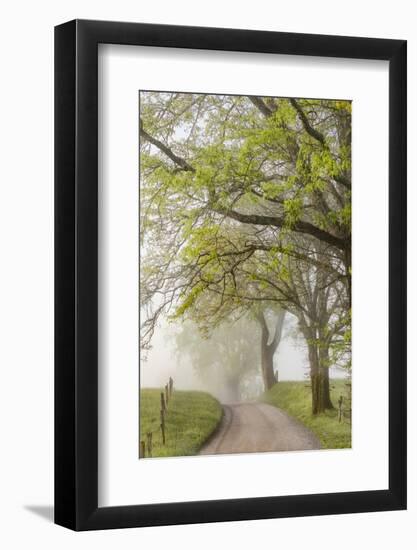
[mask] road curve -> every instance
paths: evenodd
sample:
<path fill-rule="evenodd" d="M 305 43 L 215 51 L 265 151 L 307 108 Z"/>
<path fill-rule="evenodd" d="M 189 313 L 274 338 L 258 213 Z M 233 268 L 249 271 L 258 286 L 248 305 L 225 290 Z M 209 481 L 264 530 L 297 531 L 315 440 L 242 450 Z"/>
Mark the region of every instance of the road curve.
<path fill-rule="evenodd" d="M 236 403 L 223 405 L 223 417 L 217 430 L 199 452 L 204 455 L 263 452 L 291 451 L 316 449 L 320 448 L 319 440 L 311 431 L 298 421 L 274 406 L 263 403 Z"/>

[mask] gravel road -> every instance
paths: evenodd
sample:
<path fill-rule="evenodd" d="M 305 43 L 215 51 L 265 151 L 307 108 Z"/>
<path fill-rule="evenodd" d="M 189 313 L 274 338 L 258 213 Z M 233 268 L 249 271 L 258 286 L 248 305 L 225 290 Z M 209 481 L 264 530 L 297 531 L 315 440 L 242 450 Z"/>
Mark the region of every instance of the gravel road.
<path fill-rule="evenodd" d="M 236 403 L 223 405 L 223 418 L 217 430 L 199 452 L 205 455 L 240 453 L 307 450 L 320 448 L 320 442 L 313 433 L 299 422 L 279 409 L 270 405 L 262 403 Z"/>

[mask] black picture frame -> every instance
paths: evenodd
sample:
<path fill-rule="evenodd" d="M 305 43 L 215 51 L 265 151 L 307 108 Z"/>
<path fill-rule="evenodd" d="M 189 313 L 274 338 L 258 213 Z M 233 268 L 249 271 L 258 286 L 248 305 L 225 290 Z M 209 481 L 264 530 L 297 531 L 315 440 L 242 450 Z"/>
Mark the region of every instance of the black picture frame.
<path fill-rule="evenodd" d="M 394 510 L 406 509 L 406 40 L 395 40 L 211 28 L 206 28 L 79 20 L 75 20 L 55 27 L 55 523 L 76 530 L 87 530 L 177 524 Z M 316 494 L 110 507 L 98 507 L 98 288 L 98 45 L 105 43 L 213 50 L 219 50 L 378 60 L 389 61 L 389 489 L 327 494 Z"/>

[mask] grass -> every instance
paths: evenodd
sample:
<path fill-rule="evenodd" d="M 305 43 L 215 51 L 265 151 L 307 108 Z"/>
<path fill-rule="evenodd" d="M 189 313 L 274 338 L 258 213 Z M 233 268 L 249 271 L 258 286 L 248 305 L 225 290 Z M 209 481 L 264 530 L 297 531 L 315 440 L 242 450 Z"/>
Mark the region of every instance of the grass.
<path fill-rule="evenodd" d="M 314 416 L 311 414 L 311 390 L 304 381 L 282 381 L 273 386 L 269 391 L 264 393 L 261 400 L 277 407 L 285 411 L 290 415 L 296 418 L 309 428 L 319 438 L 322 448 L 328 449 L 351 448 L 351 425 L 346 421 L 338 422 L 338 414 L 336 409 Z M 340 395 L 346 395 L 346 388 L 344 380 L 331 380 L 331 397 L 333 405 L 337 408 L 337 402 Z"/>
<path fill-rule="evenodd" d="M 222 416 L 222 408 L 218 401 L 209 394 L 197 391 L 185 391 L 175 390 L 169 403 L 165 419 L 165 426 L 166 444 L 162 445 L 162 436 L 160 428 L 160 394 L 162 389 L 141 389 L 140 394 L 140 440 L 144 440 L 146 445 L 146 436 L 147 432 L 153 431 L 152 442 L 152 457 L 166 457 L 195 455 L 217 426 Z"/>

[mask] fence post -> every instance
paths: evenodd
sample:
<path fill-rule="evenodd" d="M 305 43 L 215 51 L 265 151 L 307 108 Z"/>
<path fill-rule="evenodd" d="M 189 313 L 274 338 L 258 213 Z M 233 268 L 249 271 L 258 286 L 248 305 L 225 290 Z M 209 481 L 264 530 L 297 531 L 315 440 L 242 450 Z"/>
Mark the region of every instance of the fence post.
<path fill-rule="evenodd" d="M 164 446 L 165 444 L 165 410 L 163 409 L 162 408 L 160 412 L 161 422 L 160 426 L 161 430 L 162 436 L 162 442 Z"/>
<path fill-rule="evenodd" d="M 147 446 L 148 454 L 151 458 L 152 456 L 152 432 L 148 432 L 147 435 Z"/>
<path fill-rule="evenodd" d="M 144 458 L 146 457 L 145 446 L 145 441 L 141 440 L 140 443 L 140 458 Z"/>
<path fill-rule="evenodd" d="M 342 420 L 342 411 L 343 397 L 341 394 L 338 401 L 339 410 L 338 411 L 338 418 L 339 424 Z"/>
<path fill-rule="evenodd" d="M 173 388 L 173 380 L 171 376 L 169 379 L 169 391 L 170 397 L 172 396 Z"/>
<path fill-rule="evenodd" d="M 166 384 L 165 387 L 165 394 L 166 406 L 168 406 L 169 398 L 169 393 L 168 384 Z"/>
<path fill-rule="evenodd" d="M 165 411 L 166 407 L 165 401 L 164 394 L 162 391 L 160 395 L 161 403 L 161 410 L 164 411 Z"/>

